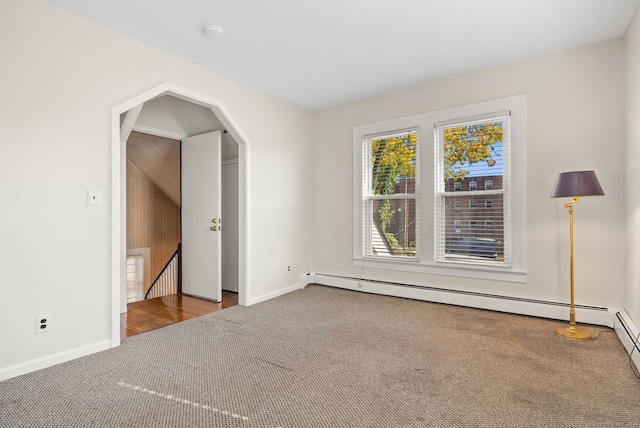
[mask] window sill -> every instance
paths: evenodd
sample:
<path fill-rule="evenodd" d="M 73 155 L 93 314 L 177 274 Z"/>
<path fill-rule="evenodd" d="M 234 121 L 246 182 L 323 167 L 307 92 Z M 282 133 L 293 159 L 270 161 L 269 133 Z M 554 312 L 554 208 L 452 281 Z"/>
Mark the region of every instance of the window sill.
<path fill-rule="evenodd" d="M 520 283 L 527 283 L 527 271 L 519 270 L 513 267 L 471 265 L 457 262 L 442 262 L 422 263 L 415 260 L 388 260 L 380 258 L 354 257 L 354 266 L 361 267 L 400 271 L 432 274 L 437 275 L 490 280 Z"/>

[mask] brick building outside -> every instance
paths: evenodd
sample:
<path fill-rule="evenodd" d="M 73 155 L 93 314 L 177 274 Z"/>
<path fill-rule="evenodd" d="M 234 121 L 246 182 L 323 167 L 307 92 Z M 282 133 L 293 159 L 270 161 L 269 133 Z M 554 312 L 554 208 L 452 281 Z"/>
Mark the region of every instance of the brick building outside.
<path fill-rule="evenodd" d="M 488 194 L 483 191 L 497 190 L 502 189 L 503 179 L 501 175 L 467 177 L 456 181 L 450 179 L 445 184 L 445 205 L 444 209 L 445 219 L 445 252 L 447 257 L 465 256 L 491 258 L 500 258 L 504 253 L 504 215 L 502 194 Z M 416 208 L 414 199 L 404 199 L 402 200 L 391 200 L 391 209 L 394 213 L 385 231 L 396 239 L 396 252 L 403 248 L 406 256 L 415 251 L 416 235 Z M 395 186 L 396 194 L 415 194 L 415 179 L 399 179 Z M 461 196 L 455 196 L 458 191 Z M 394 247 L 390 241 L 389 246 Z"/>
<path fill-rule="evenodd" d="M 502 175 L 466 177 L 456 181 L 449 179 L 445 184 L 445 193 L 450 194 L 445 199 L 445 253 L 449 255 L 462 254 L 481 257 L 498 258 L 504 254 L 504 206 L 502 194 L 488 194 L 483 191 L 502 190 L 503 180 Z M 460 192 L 461 196 L 455 196 L 456 192 Z M 476 191 L 478 195 L 470 193 Z"/>

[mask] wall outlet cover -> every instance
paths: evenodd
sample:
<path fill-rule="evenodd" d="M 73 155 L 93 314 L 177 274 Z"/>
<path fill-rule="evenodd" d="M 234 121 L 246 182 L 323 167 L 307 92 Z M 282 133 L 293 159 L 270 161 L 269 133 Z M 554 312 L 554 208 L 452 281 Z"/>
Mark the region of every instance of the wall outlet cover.
<path fill-rule="evenodd" d="M 36 326 L 35 326 L 37 335 L 38 334 L 43 333 L 51 331 L 51 315 L 49 314 L 44 314 L 46 315 L 41 315 L 36 317 Z"/>

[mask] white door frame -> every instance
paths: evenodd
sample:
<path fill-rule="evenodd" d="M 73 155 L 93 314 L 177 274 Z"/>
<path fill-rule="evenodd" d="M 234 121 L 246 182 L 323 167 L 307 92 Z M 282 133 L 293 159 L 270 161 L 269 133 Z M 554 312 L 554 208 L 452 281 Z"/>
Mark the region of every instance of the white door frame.
<path fill-rule="evenodd" d="M 135 108 L 135 118 L 145 102 L 164 95 L 170 95 L 211 109 L 238 144 L 238 188 L 239 206 L 238 303 L 245 306 L 250 300 L 248 247 L 249 225 L 248 216 L 249 198 L 247 186 L 249 179 L 248 163 L 249 153 L 248 140 L 219 100 L 165 82 L 126 101 L 113 107 L 111 111 L 111 267 L 111 347 L 119 346 L 120 338 L 121 286 L 126 283 L 126 137 L 122 142 L 121 131 L 128 134 L 134 123 L 120 123 L 120 116 Z"/>

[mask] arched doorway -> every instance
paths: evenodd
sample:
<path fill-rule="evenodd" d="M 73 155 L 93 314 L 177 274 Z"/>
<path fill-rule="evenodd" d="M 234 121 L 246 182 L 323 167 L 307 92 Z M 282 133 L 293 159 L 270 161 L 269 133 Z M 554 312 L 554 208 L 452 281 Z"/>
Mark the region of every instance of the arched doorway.
<path fill-rule="evenodd" d="M 126 309 L 126 300 L 123 295 L 126 281 L 126 210 L 126 141 L 145 102 L 165 96 L 169 96 L 210 109 L 223 127 L 237 143 L 238 157 L 238 303 L 245 306 L 249 300 L 250 291 L 247 282 L 247 214 L 248 198 L 246 189 L 247 179 L 247 159 L 248 143 L 242 132 L 226 111 L 220 101 L 168 83 L 164 83 L 112 108 L 111 115 L 112 178 L 111 195 L 111 258 L 111 336 L 112 346 L 118 346 L 120 342 L 120 312 Z"/>

